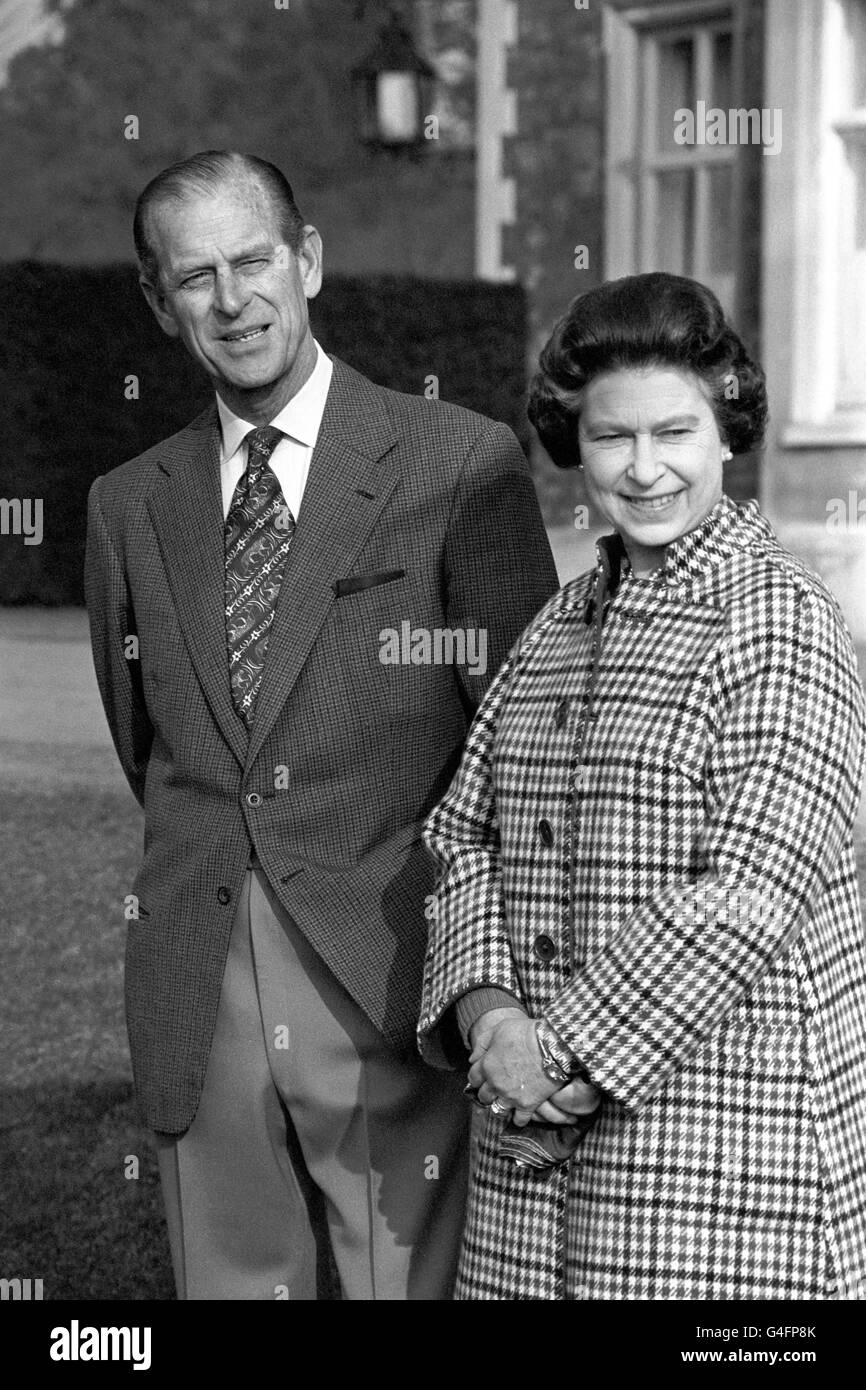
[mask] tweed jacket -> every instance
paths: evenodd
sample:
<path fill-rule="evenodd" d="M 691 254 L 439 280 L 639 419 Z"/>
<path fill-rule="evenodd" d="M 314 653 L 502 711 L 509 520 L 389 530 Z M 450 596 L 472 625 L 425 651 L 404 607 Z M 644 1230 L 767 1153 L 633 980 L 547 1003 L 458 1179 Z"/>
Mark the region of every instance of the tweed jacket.
<path fill-rule="evenodd" d="M 668 547 L 664 567 L 646 580 L 633 576 L 616 536 L 601 542 L 599 568 L 569 583 L 547 604 L 514 647 L 475 718 L 458 775 L 424 832 L 440 868 L 418 1033 L 423 1053 L 440 1062 L 440 1023 L 455 998 L 481 984 L 509 990 L 556 1029 L 603 1093 L 602 1112 L 569 1166 L 544 1173 L 522 1170 L 495 1153 L 503 1121 L 489 1112 L 473 1183 L 457 1291 L 461 1299 L 801 1299 L 866 1297 L 866 964 L 851 837 L 863 767 L 864 714 L 853 649 L 837 605 L 822 583 L 781 547 L 754 502 L 738 506 L 724 497 L 700 526 Z"/>
<path fill-rule="evenodd" d="M 433 889 L 433 868 L 420 840 L 421 820 L 452 780 L 472 715 L 515 637 L 558 585 L 525 457 L 509 429 L 458 407 L 383 390 L 337 360 L 278 601 L 251 733 L 231 704 L 225 617 L 224 524 L 220 492 L 218 420 L 214 405 L 183 431 L 94 482 L 89 501 L 86 588 L 97 677 L 114 741 L 130 786 L 145 809 L 145 857 L 131 891 L 139 906 L 127 932 L 126 1001 L 134 1078 L 146 1119 L 159 1132 L 181 1134 L 194 1117 L 205 1074 L 234 913 L 253 848 L 280 902 L 333 973 L 395 1051 L 413 1053 L 426 935 L 425 898 Z M 486 664 L 448 645 L 409 641 L 420 630 L 486 632 Z M 385 664 L 381 658 L 386 630 L 397 633 L 403 659 Z"/>

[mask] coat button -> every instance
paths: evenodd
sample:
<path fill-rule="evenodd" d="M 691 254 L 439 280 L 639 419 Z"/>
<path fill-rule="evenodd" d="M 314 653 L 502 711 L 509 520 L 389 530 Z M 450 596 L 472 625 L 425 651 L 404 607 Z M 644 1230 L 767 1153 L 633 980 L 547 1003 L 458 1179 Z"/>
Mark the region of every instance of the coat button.
<path fill-rule="evenodd" d="M 246 804 L 251 807 L 258 807 L 262 802 L 262 796 L 256 792 L 248 792 L 245 797 Z"/>
<path fill-rule="evenodd" d="M 231 892 L 226 886 L 220 886 L 217 891 L 217 897 L 219 902 L 224 905 L 228 904 L 231 900 Z"/>
<path fill-rule="evenodd" d="M 536 937 L 534 944 L 534 951 L 537 957 L 543 961 L 548 962 L 552 960 L 557 954 L 557 949 L 553 940 L 545 934 L 541 934 Z"/>
<path fill-rule="evenodd" d="M 551 847 L 554 842 L 554 833 L 550 822 L 546 819 L 541 819 L 538 824 L 538 831 L 542 844 L 547 847 Z"/>
<path fill-rule="evenodd" d="M 557 704 L 554 714 L 554 721 L 557 729 L 561 729 L 566 724 L 568 716 L 569 702 L 568 696 L 563 696 Z"/>
<path fill-rule="evenodd" d="M 585 767 L 578 767 L 574 775 L 573 782 L 575 790 L 581 790 L 585 788 L 587 783 L 587 775 Z"/>

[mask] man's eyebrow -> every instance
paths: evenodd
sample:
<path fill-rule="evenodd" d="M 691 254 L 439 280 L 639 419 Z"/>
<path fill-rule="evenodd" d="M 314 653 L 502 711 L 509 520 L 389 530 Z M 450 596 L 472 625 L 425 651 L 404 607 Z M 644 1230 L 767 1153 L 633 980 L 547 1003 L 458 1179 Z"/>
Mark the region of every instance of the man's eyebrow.
<path fill-rule="evenodd" d="M 247 259 L 260 257 L 272 254 L 275 248 L 272 242 L 263 242 L 242 250 L 230 258 L 229 263 L 233 265 Z M 182 260 L 173 268 L 172 273 L 174 277 L 183 277 L 201 271 L 214 269 L 212 262 L 206 263 L 191 259 L 186 262 Z"/>

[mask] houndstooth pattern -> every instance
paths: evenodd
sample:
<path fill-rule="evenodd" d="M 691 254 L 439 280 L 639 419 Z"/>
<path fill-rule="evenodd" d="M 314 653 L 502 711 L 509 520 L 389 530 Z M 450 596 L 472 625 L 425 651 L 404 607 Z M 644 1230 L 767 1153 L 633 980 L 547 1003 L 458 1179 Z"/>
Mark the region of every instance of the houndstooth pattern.
<path fill-rule="evenodd" d="M 225 524 L 226 552 L 226 615 L 230 679 L 233 703 L 248 726 L 252 725 L 256 698 L 262 682 L 267 646 L 286 559 L 296 526 L 268 460 L 283 435 L 276 427 L 263 427 L 248 432 L 248 465 L 235 489 Z"/>
<path fill-rule="evenodd" d="M 436 1024 L 457 997 L 480 983 L 512 989 L 535 1017 L 543 1013 L 604 1092 L 603 1113 L 567 1169 L 527 1173 L 495 1155 L 501 1120 L 489 1115 L 473 1184 L 456 1297 L 465 1299 L 801 1299 L 866 1297 L 866 965 L 851 839 L 863 765 L 863 698 L 851 642 L 835 602 L 823 585 L 780 546 L 756 505 L 722 499 L 701 527 L 669 547 L 663 570 L 639 580 L 628 569 L 595 624 L 600 571 L 577 578 L 549 602 L 515 645 L 476 716 L 457 778 L 426 824 L 425 838 L 439 865 L 437 906 L 427 958 L 419 1039 L 429 1060 L 441 1060 Z M 616 571 L 622 546 L 609 537 L 599 550 Z M 533 950 L 541 932 L 556 943 L 552 960 Z"/>

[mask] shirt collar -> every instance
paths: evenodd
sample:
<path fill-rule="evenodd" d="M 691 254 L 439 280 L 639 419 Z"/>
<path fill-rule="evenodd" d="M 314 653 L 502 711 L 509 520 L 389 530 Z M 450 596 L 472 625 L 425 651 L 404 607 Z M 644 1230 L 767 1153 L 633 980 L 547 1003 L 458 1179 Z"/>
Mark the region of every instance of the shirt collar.
<path fill-rule="evenodd" d="M 333 364 L 315 339 L 316 361 L 312 372 L 298 392 L 269 423 L 294 440 L 312 449 L 315 445 L 320 427 L 333 371 Z M 222 438 L 221 458 L 224 463 L 237 452 L 246 436 L 256 425 L 236 415 L 217 394 L 216 400 Z"/>

